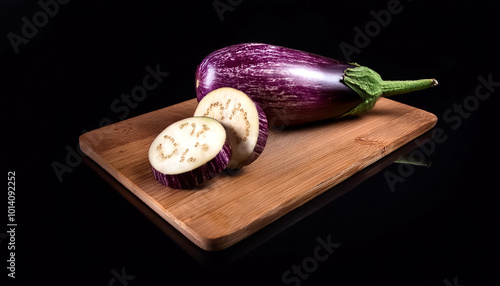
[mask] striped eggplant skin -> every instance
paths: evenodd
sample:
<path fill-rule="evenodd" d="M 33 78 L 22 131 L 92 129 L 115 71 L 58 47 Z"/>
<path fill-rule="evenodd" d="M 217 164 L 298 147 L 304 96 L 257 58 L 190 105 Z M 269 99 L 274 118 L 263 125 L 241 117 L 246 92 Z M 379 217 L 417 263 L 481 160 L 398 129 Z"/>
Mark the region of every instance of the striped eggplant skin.
<path fill-rule="evenodd" d="M 252 163 L 260 156 L 264 149 L 266 145 L 268 136 L 268 122 L 267 117 L 265 113 L 261 107 L 257 104 L 255 104 L 259 116 L 259 134 L 256 145 L 251 155 L 237 167 L 241 168 L 248 165 Z"/>
<path fill-rule="evenodd" d="M 198 116 L 211 117 L 217 120 L 224 126 L 228 135 L 228 139 L 231 144 L 232 152 L 231 159 L 227 167 L 229 169 L 239 169 L 253 163 L 260 155 L 263 151 L 267 142 L 268 132 L 268 123 L 266 114 L 260 106 L 246 94 L 239 90 L 228 87 L 223 87 L 212 91 L 205 96 L 199 103 L 193 115 Z M 238 118 L 244 120 L 238 122 Z"/>
<path fill-rule="evenodd" d="M 220 151 L 213 159 L 197 168 L 190 171 L 179 174 L 171 175 L 162 173 L 151 166 L 154 178 L 160 183 L 165 186 L 177 189 L 190 189 L 203 184 L 214 178 L 218 174 L 224 170 L 228 164 L 231 156 L 231 145 L 227 139 Z"/>
<path fill-rule="evenodd" d="M 355 65 L 322 56 L 284 47 L 259 43 L 244 43 L 225 47 L 213 52 L 203 59 L 196 71 L 196 87 L 197 99 L 201 100 L 208 92 L 221 87 L 230 87 L 241 90 L 261 106 L 267 116 L 270 128 L 297 125 L 339 117 L 356 107 L 362 102 L 361 97 L 342 82 L 343 76 L 346 69 L 355 67 Z"/>

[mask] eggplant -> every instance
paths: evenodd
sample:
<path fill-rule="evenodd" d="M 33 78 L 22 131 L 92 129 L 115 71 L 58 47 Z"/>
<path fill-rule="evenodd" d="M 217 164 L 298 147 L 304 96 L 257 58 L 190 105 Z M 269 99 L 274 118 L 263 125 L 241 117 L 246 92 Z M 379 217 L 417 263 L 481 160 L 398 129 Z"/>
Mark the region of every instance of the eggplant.
<path fill-rule="evenodd" d="M 213 178 L 227 167 L 231 156 L 231 146 L 227 138 L 225 129 L 220 122 L 212 118 L 206 117 L 189 117 L 173 123 L 163 130 L 152 142 L 149 149 L 148 154 L 149 161 L 152 169 L 154 178 L 161 184 L 172 188 L 181 189 L 188 189 L 204 183 Z"/>
<path fill-rule="evenodd" d="M 383 81 L 379 74 L 369 68 L 294 49 L 262 43 L 243 43 L 225 47 L 211 53 L 203 59 L 197 68 L 195 78 L 197 99 L 199 101 L 211 91 L 223 87 L 230 87 L 242 91 L 255 101 L 265 111 L 270 127 L 299 125 L 328 119 L 359 115 L 371 109 L 379 98 L 429 88 L 437 85 L 437 80 L 429 79 L 402 81 Z"/>
<path fill-rule="evenodd" d="M 227 87 L 223 87 L 210 92 L 199 102 L 193 116 L 197 116 L 210 117 L 216 119 L 223 125 L 226 130 L 228 139 L 231 145 L 232 154 L 227 169 L 239 169 L 252 163 L 260 156 L 267 142 L 268 130 L 267 118 L 263 109 L 244 93 L 236 89 Z"/>

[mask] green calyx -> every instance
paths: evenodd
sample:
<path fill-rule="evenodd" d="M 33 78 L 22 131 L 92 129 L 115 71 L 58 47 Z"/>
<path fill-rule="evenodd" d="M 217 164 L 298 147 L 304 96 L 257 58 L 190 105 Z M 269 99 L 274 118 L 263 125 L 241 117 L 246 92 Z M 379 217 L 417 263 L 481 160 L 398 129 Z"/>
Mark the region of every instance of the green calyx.
<path fill-rule="evenodd" d="M 397 81 L 389 81 L 383 80 L 379 74 L 369 68 L 361 66 L 357 66 L 352 68 L 347 68 L 344 73 L 343 82 L 360 96 L 363 101 L 357 106 L 342 116 L 351 116 L 363 113 L 372 109 L 377 101 L 381 97 L 388 97 L 394 95 L 420 90 L 436 86 L 439 83 L 434 79 L 409 80 Z"/>

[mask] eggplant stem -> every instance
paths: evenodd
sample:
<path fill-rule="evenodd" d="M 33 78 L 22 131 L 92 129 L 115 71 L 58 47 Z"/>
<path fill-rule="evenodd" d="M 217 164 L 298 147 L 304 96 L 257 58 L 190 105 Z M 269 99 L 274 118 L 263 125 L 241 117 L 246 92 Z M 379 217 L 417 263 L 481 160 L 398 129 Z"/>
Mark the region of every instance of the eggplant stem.
<path fill-rule="evenodd" d="M 437 80 L 433 79 L 410 80 L 396 81 L 386 81 L 382 79 L 380 75 L 371 69 L 363 66 L 358 66 L 351 68 L 347 68 L 344 73 L 343 82 L 361 97 L 362 101 L 359 105 L 343 115 L 342 117 L 356 115 L 363 113 L 372 109 L 378 99 L 382 96 L 387 97 L 437 86 L 438 84 Z"/>
<path fill-rule="evenodd" d="M 423 79 L 419 80 L 414 80 L 392 81 L 383 81 L 381 86 L 382 90 L 382 97 L 389 97 L 394 95 L 403 94 L 409 92 L 421 90 L 437 86 L 438 84 L 437 80 L 433 79 Z"/>

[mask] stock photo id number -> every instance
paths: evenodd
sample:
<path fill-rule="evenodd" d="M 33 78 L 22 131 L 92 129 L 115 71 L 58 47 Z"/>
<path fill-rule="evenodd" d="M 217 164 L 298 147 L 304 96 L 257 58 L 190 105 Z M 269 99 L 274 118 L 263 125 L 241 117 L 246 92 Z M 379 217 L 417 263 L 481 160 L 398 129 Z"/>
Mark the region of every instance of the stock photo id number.
<path fill-rule="evenodd" d="M 16 175 L 15 171 L 9 171 L 7 175 L 7 225 L 7 233 L 6 240 L 8 241 L 7 245 L 8 253 L 9 253 L 7 261 L 8 277 L 15 278 L 16 270 L 16 229 L 17 225 L 16 216 Z"/>

